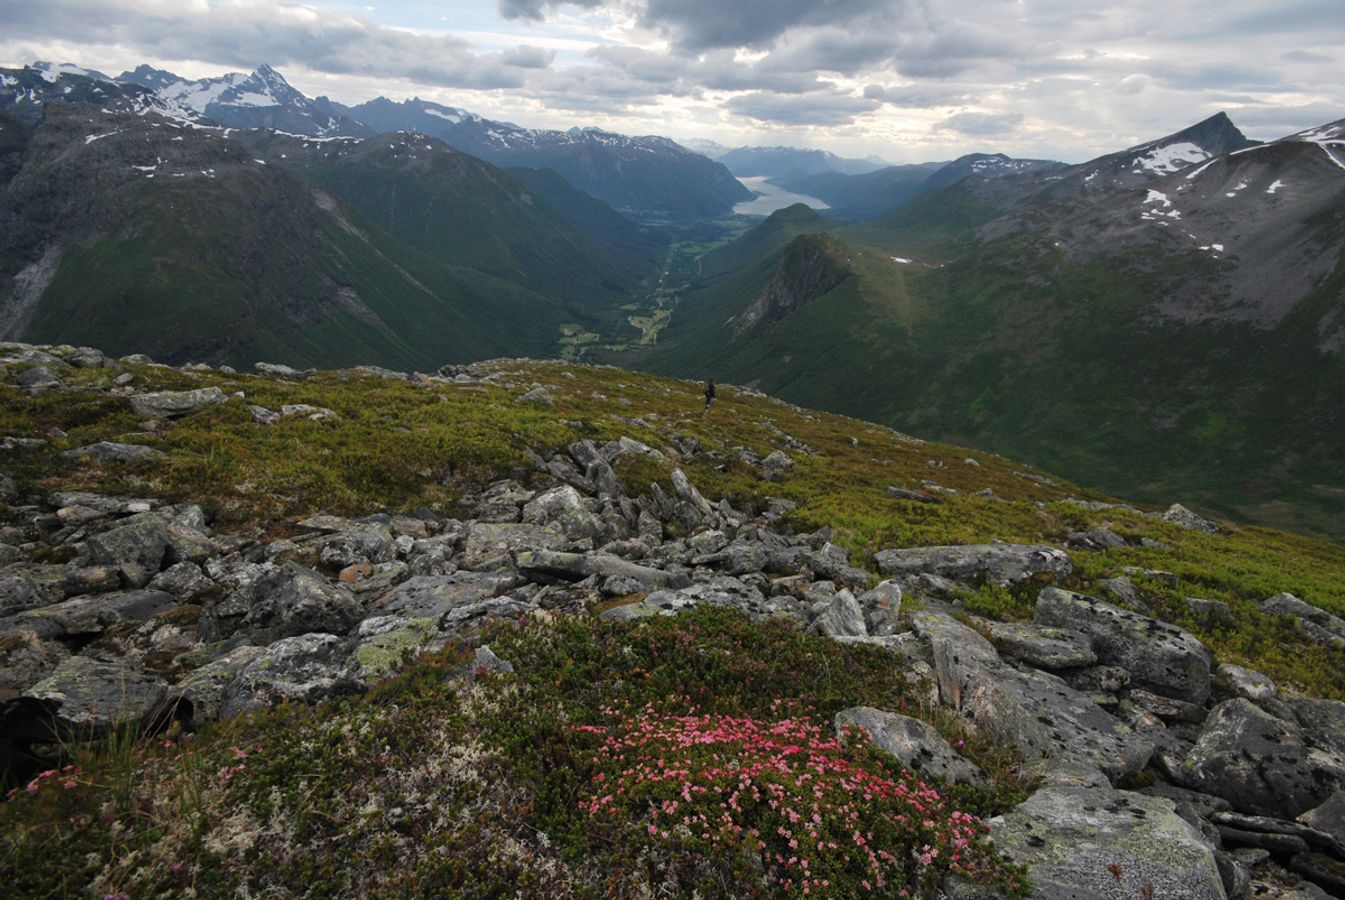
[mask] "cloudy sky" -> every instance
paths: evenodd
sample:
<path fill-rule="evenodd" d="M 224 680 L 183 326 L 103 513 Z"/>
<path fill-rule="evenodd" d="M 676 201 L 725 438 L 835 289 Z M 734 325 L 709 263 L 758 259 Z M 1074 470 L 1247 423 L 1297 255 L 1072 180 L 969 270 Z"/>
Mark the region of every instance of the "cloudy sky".
<path fill-rule="evenodd" d="M 1179 129 L 1223 109 L 1252 137 L 1272 138 L 1345 116 L 1345 0 L 1134 0 L 1114 3 L 1089 0 L 475 0 L 348 3 L 320 0 L 299 4 L 266 0 L 0 0 L 0 65 L 13 66 L 40 59 L 84 65 L 115 75 L 144 61 L 195 78 L 272 64 L 302 91 L 354 104 L 377 95 L 426 98 L 532 127 L 595 125 L 619 131 L 716 140 L 724 145 L 783 144 L 904 162 L 942 159 L 977 150 L 1079 161 Z"/>

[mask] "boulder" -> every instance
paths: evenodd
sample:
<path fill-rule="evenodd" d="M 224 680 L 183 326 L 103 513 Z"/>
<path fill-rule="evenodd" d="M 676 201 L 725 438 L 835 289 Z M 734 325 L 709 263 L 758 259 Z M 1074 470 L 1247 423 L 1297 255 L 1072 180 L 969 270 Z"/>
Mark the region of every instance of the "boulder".
<path fill-rule="evenodd" d="M 360 686 L 353 676 L 352 665 L 344 640 L 332 634 L 316 633 L 287 637 L 272 644 L 244 666 L 226 687 L 220 705 L 220 717 L 225 718 L 273 706 L 283 701 L 311 703 L 336 695 L 357 692 Z"/>
<path fill-rule="evenodd" d="M 120 462 L 159 458 L 166 456 L 162 451 L 143 445 L 103 441 L 63 452 L 61 457 L 69 459 L 93 459 L 103 462 Z"/>
<path fill-rule="evenodd" d="M 1296 618 L 1305 636 L 1316 643 L 1332 646 L 1345 647 L 1345 621 L 1288 593 L 1280 593 L 1261 602 L 1260 607 L 1263 612 L 1274 615 L 1284 615 Z"/>
<path fill-rule="evenodd" d="M 473 605 L 498 596 L 511 588 L 515 582 L 513 576 L 463 571 L 459 571 L 451 574 L 419 576 L 410 578 L 395 588 L 382 608 L 384 614 L 397 616 L 403 619 L 425 618 L 437 621 L 453 609 Z"/>
<path fill-rule="evenodd" d="M 131 517 L 99 534 L 90 537 L 86 542 L 87 552 L 94 563 L 122 568 L 132 566 L 151 576 L 158 573 L 163 566 L 170 542 L 169 525 L 165 518 L 155 513 L 142 513 Z"/>
<path fill-rule="evenodd" d="M 336 533 L 324 536 L 315 544 L 322 564 L 330 570 L 337 570 L 359 563 L 379 564 L 394 560 L 397 555 L 397 547 L 390 529 L 385 525 L 369 523 L 349 523 L 349 526 Z"/>
<path fill-rule="evenodd" d="M 319 421 L 335 420 L 340 418 L 339 414 L 328 408 L 303 403 L 282 405 L 280 413 L 283 418 L 300 417 L 313 421 Z"/>
<path fill-rule="evenodd" d="M 188 706 L 192 720 L 197 723 L 220 719 L 227 688 L 247 665 L 265 653 L 265 648 L 251 645 L 237 646 L 220 658 L 211 661 L 189 673 L 172 689 L 171 696 L 178 705 Z"/>
<path fill-rule="evenodd" d="M 468 526 L 461 563 L 463 568 L 475 570 L 492 570 L 512 565 L 513 555 L 521 551 L 554 550 L 562 549 L 570 543 L 559 531 L 533 524 L 499 523 L 487 523 L 479 522 Z"/>
<path fill-rule="evenodd" d="M 1068 554 L 1056 548 L 1041 545 L 989 544 L 940 546 L 884 550 L 874 555 L 880 573 L 890 576 L 906 576 L 926 573 L 964 582 L 988 582 L 1000 585 L 1011 585 L 1040 577 L 1061 581 L 1073 571 Z"/>
<path fill-rule="evenodd" d="M 1185 602 L 1193 617 L 1205 629 L 1226 628 L 1233 628 L 1236 624 L 1236 619 L 1228 604 L 1220 600 L 1196 598 L 1187 598 Z"/>
<path fill-rule="evenodd" d="M 875 636 L 889 636 L 898 633 L 900 626 L 900 617 L 903 595 L 901 585 L 896 580 L 885 580 L 872 589 L 861 594 L 856 598 L 863 613 L 867 634 Z"/>
<path fill-rule="evenodd" d="M 1017 659 L 1037 668 L 1053 670 L 1092 666 L 1097 660 L 1090 637 L 1073 629 L 1020 623 L 998 622 L 983 619 L 976 622 L 977 627 L 985 632 L 991 642 L 1002 655 Z"/>
<path fill-rule="evenodd" d="M 533 576 L 556 576 L 572 580 L 576 580 L 596 575 L 603 578 L 621 578 L 631 583 L 636 590 L 679 589 L 690 585 L 690 579 L 683 573 L 666 571 L 634 563 L 616 556 L 598 553 L 582 554 L 548 550 L 520 551 L 516 556 L 516 564 L 522 573 Z"/>
<path fill-rule="evenodd" d="M 1205 533 L 1214 534 L 1218 532 L 1218 527 L 1212 522 L 1203 518 L 1179 503 L 1173 503 L 1162 516 L 1164 520 L 1188 529 Z"/>
<path fill-rule="evenodd" d="M 63 645 L 55 641 L 42 639 L 36 630 L 24 628 L 5 632 L 0 638 L 0 701 L 11 699 L 51 674 L 71 654 Z"/>
<path fill-rule="evenodd" d="M 1034 897 L 1054 900 L 1135 897 L 1187 898 L 1191 900 L 1224 900 L 1226 895 L 1213 847 L 1199 830 L 1177 815 L 1170 800 L 1099 786 L 1048 785 L 1007 814 L 989 820 L 990 836 L 999 850 L 1013 862 L 1027 866 Z"/>
<path fill-rule="evenodd" d="M 1211 711 L 1198 738 L 1180 768 L 1172 774 L 1184 786 L 1227 799 L 1235 810 L 1249 814 L 1291 819 L 1320 804 L 1345 783 L 1345 759 L 1336 753 L 1308 746 L 1302 729 L 1296 724 L 1274 717 L 1245 699 L 1237 698 L 1221 703 Z"/>
<path fill-rule="evenodd" d="M 255 582 L 250 589 L 251 601 L 240 626 L 257 641 L 268 642 L 281 638 L 320 632 L 343 635 L 364 616 L 364 610 L 346 586 L 333 584 L 317 572 L 292 563 L 288 563 Z"/>
<path fill-rule="evenodd" d="M 1123 667 L 1130 671 L 1132 683 L 1157 694 L 1201 705 L 1209 697 L 1212 654 L 1197 638 L 1181 628 L 1125 610 L 1087 596 L 1048 587 L 1039 594 L 1034 615 L 1036 624 L 1076 629 L 1088 635 L 1100 662 Z"/>
<path fill-rule="evenodd" d="M 858 727 L 868 733 L 875 747 L 896 757 L 908 768 L 921 774 L 956 783 L 983 787 L 988 785 L 988 778 L 981 768 L 955 751 L 935 728 L 918 719 L 869 707 L 853 707 L 836 715 L 834 722 L 838 736 L 843 736 L 848 727 Z"/>
<path fill-rule="evenodd" d="M 111 626 L 122 623 L 140 623 L 177 606 L 177 601 L 171 594 L 149 590 L 133 590 L 104 594 L 79 596 L 54 605 L 33 609 L 21 614 L 21 618 L 41 618 L 59 623 L 64 633 L 71 636 L 99 634 Z"/>
<path fill-rule="evenodd" d="M 868 635 L 863 612 L 856 598 L 847 590 L 842 590 L 833 596 L 810 626 L 810 630 L 831 637 L 860 637 Z"/>
<path fill-rule="evenodd" d="M 695 594 L 685 591 L 656 591 L 645 596 L 637 601 L 609 608 L 600 614 L 600 619 L 623 622 L 660 615 L 675 615 L 693 608 L 702 601 Z"/>
<path fill-rule="evenodd" d="M 1256 702 L 1275 699 L 1278 695 L 1278 690 L 1273 680 L 1261 673 L 1232 664 L 1225 663 L 1219 666 L 1215 673 L 1214 679 L 1217 686 L 1233 695 Z"/>
<path fill-rule="evenodd" d="M 29 720 L 22 725 L 15 725 L 14 732 L 31 740 L 50 740 L 67 737 L 91 737 L 105 733 L 117 724 L 128 722 L 148 726 L 166 713 L 166 686 L 163 681 L 128 660 L 115 662 L 96 660 L 86 656 L 70 656 L 62 661 L 51 674 L 25 691 L 19 701 Z"/>
<path fill-rule="evenodd" d="M 183 600 L 195 597 L 215 587 L 215 583 L 207 577 L 199 565 L 189 561 L 182 561 L 171 566 L 154 577 L 149 584 L 150 590 L 165 591 Z"/>
<path fill-rule="evenodd" d="M 227 396 L 218 386 L 184 391 L 167 391 L 143 394 L 131 397 L 130 404 L 136 415 L 151 418 L 172 418 L 184 416 L 222 404 L 227 401 Z"/>
<path fill-rule="evenodd" d="M 1345 846 L 1345 790 L 1337 790 L 1320 805 L 1306 811 L 1297 817 L 1297 821 L 1315 830 L 1330 835 L 1340 846 Z"/>
<path fill-rule="evenodd" d="M 589 509 L 583 498 L 575 488 L 567 484 L 540 493 L 523 505 L 522 522 L 542 526 L 553 526 L 569 540 L 599 539 L 605 530 L 603 521 Z"/>
<path fill-rule="evenodd" d="M 554 405 L 554 401 L 549 391 L 545 387 L 539 386 L 530 390 L 516 398 L 515 403 L 519 404 L 549 407 Z"/>
<path fill-rule="evenodd" d="M 941 703 L 960 711 L 978 730 L 1013 747 L 1023 757 L 1028 772 L 1040 774 L 1062 766 L 1080 766 L 1099 770 L 1113 779 L 1142 770 L 1154 750 L 1153 743 L 1137 735 L 1080 692 L 1053 675 L 1032 670 L 1020 671 L 1001 661 L 993 646 L 977 632 L 944 614 L 923 612 L 912 615 L 912 627 L 931 650 Z"/>
<path fill-rule="evenodd" d="M 436 620 L 427 618 L 409 619 L 398 616 L 381 616 L 361 621 L 355 635 L 355 644 L 351 656 L 354 667 L 354 676 L 358 681 L 367 684 L 389 677 L 398 672 L 406 659 L 413 658 L 434 638 L 438 630 Z"/>

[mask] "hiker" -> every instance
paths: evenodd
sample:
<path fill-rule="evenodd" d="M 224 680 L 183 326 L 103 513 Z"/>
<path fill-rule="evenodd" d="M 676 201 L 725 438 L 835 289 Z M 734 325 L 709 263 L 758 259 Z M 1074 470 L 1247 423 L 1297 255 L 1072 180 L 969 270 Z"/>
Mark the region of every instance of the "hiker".
<path fill-rule="evenodd" d="M 704 411 L 708 411 L 716 396 L 715 391 L 715 383 L 713 378 L 709 378 L 706 383 L 704 390 L 705 402 L 705 406 Z"/>

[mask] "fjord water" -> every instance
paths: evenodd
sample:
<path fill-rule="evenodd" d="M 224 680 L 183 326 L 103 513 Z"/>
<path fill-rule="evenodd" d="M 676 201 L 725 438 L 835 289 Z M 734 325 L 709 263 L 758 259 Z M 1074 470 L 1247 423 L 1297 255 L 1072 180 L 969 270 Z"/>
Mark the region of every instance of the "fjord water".
<path fill-rule="evenodd" d="M 734 213 L 741 215 L 764 216 L 798 203 L 802 203 L 816 210 L 830 209 L 829 205 L 823 201 L 813 197 L 788 191 L 768 181 L 766 176 L 749 176 L 736 179 L 757 195 L 753 200 L 737 203 L 733 209 Z"/>

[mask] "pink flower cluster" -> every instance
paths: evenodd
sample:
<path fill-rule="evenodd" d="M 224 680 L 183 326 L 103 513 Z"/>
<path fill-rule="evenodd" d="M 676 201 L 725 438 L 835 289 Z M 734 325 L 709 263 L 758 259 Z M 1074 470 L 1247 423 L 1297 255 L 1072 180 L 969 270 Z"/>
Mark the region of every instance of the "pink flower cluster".
<path fill-rule="evenodd" d="M 27 783 L 23 790 L 30 795 L 39 793 L 44 783 L 52 783 L 59 782 L 63 790 L 67 791 L 75 789 L 80 784 L 80 778 L 85 774 L 78 766 L 68 765 L 60 769 L 53 768 L 40 772 Z M 7 799 L 13 799 L 20 792 L 17 787 L 8 792 Z"/>
<path fill-rule="evenodd" d="M 648 837 L 699 846 L 708 857 L 730 849 L 757 854 L 768 883 L 792 895 L 837 894 L 847 885 L 914 895 L 934 886 L 948 871 L 974 875 L 987 859 L 987 848 L 979 840 L 985 829 L 976 817 L 954 809 L 938 792 L 908 772 L 895 776 L 869 752 L 851 753 L 807 716 L 771 720 L 710 714 L 668 715 L 649 707 L 636 711 L 604 710 L 611 725 L 575 727 L 599 740 L 593 752 L 599 770 L 582 808 L 592 817 L 634 820 Z"/>

